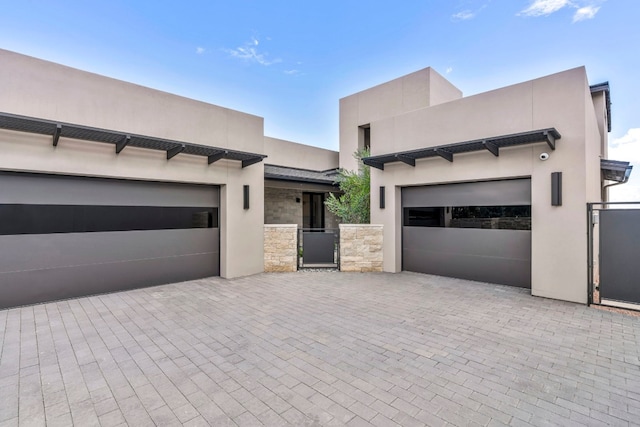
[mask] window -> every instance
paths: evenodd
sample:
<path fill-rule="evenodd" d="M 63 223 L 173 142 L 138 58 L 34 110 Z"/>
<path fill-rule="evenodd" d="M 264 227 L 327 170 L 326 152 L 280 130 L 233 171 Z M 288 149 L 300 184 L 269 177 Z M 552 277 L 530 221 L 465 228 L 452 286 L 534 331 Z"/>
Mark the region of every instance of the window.
<path fill-rule="evenodd" d="M 440 207 L 420 207 L 416 208 L 404 208 L 404 226 L 430 227 L 444 227 L 444 208 Z"/>
<path fill-rule="evenodd" d="M 358 148 L 361 149 L 365 149 L 370 151 L 371 143 L 370 141 L 371 137 L 371 131 L 370 126 L 371 125 L 367 124 L 365 125 L 359 126 L 359 139 Z"/>
<path fill-rule="evenodd" d="M 324 205 L 325 193 L 303 193 L 303 228 L 311 228 L 320 229 L 324 228 Z"/>
<path fill-rule="evenodd" d="M 531 205 L 520 205 L 518 206 L 466 206 L 444 207 L 413 207 L 403 208 L 403 226 L 430 227 L 467 228 L 492 229 L 531 230 Z"/>
<path fill-rule="evenodd" d="M 218 228 L 218 209 L 213 207 L 173 207 L 151 206 L 113 206 L 91 205 L 47 205 L 25 204 L 5 204 L 0 206 L 0 235 L 74 233 L 144 230 L 185 229 L 198 228 Z"/>

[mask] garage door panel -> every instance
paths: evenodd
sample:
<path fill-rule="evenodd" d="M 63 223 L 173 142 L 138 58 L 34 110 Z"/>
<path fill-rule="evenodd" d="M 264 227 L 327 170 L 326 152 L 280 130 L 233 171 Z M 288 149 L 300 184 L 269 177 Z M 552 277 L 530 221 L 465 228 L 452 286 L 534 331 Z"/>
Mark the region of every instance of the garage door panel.
<path fill-rule="evenodd" d="M 189 280 L 218 275 L 219 269 L 218 253 L 202 253 L 165 258 L 148 259 L 36 270 L 30 270 L 27 275 L 23 272 L 0 273 L 0 309 L 41 302 L 125 290 Z"/>
<path fill-rule="evenodd" d="M 0 272 L 24 271 L 67 266 L 76 266 L 88 264 L 117 262 L 129 260 L 159 258 L 202 253 L 217 253 L 219 249 L 219 229 L 165 230 L 92 233 L 71 233 L 57 234 L 0 236 Z"/>
<path fill-rule="evenodd" d="M 219 275 L 219 251 L 220 231 L 218 227 L 219 187 L 202 185 L 61 176 L 38 174 L 0 172 L 0 282 L 0 308 L 188 280 Z"/>
<path fill-rule="evenodd" d="M 403 207 L 442 206 L 488 206 L 511 205 L 521 205 L 530 204 L 531 196 L 531 190 L 530 179 L 515 179 L 511 180 L 476 182 L 402 188 L 402 199 Z"/>
<path fill-rule="evenodd" d="M 530 260 L 519 259 L 447 253 L 438 251 L 420 250 L 404 250 L 403 255 L 404 269 L 411 271 L 492 283 L 503 284 L 520 287 L 530 288 Z"/>
<path fill-rule="evenodd" d="M 402 188 L 402 223 L 403 270 L 531 288 L 531 180 L 519 178 L 510 180 L 464 183 Z"/>
<path fill-rule="evenodd" d="M 218 187 L 192 184 L 138 181 L 53 175 L 0 172 L 0 179 L 2 183 L 2 192 L 0 192 L 0 204 L 7 204 L 81 205 L 112 205 L 135 206 L 188 206 L 219 207 L 219 191 Z"/>
<path fill-rule="evenodd" d="M 438 251 L 455 255 L 487 256 L 492 257 L 529 260 L 531 255 L 531 232 L 522 230 L 499 230 L 465 229 L 430 227 L 404 227 L 403 246 L 407 249 L 431 248 Z"/>

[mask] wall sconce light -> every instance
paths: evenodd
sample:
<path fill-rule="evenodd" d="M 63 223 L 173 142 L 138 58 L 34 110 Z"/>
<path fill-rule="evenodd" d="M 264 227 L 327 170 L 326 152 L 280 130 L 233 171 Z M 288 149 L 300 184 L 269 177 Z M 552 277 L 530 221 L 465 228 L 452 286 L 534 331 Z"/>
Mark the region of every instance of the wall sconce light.
<path fill-rule="evenodd" d="M 551 175 L 551 206 L 562 206 L 562 172 L 553 172 Z"/>
<path fill-rule="evenodd" d="M 381 185 L 379 190 L 380 192 L 380 209 L 384 209 L 385 207 L 385 187 Z"/>
<path fill-rule="evenodd" d="M 243 195 L 244 209 L 247 210 L 248 210 L 250 206 L 249 201 L 249 185 L 244 185 L 243 188 Z"/>

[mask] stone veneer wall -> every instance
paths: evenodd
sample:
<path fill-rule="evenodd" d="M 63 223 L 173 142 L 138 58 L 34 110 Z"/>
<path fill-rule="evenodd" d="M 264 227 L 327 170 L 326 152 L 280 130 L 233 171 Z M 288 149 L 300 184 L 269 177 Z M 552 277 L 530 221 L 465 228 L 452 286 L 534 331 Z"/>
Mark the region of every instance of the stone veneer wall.
<path fill-rule="evenodd" d="M 292 189 L 265 187 L 264 204 L 264 224 L 296 224 L 300 227 L 303 227 L 303 207 L 302 200 L 304 191 Z M 338 228 L 339 219 L 325 207 L 324 209 L 325 215 L 325 228 Z M 329 193 L 325 193 L 325 200 L 329 197 Z M 296 202 L 297 198 L 301 202 Z"/>
<path fill-rule="evenodd" d="M 355 224 L 340 224 L 340 270 L 344 272 L 378 272 L 382 271 L 383 265 L 383 225 Z"/>
<path fill-rule="evenodd" d="M 293 189 L 273 188 L 265 187 L 264 202 L 264 224 L 296 224 L 302 228 L 302 191 Z M 297 198 L 301 202 L 296 202 Z"/>
<path fill-rule="evenodd" d="M 297 224 L 280 224 L 276 225 L 272 224 L 264 224 L 264 272 L 293 272 L 297 271 Z"/>

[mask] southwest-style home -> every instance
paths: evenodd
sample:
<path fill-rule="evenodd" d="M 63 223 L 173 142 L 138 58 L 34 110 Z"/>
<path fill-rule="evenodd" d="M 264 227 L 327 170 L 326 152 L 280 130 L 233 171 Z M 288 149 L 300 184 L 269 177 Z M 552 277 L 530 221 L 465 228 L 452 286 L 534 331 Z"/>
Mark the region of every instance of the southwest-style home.
<path fill-rule="evenodd" d="M 263 118 L 90 73 L 0 49 L 0 308 L 217 275 L 230 278 L 263 272 L 263 224 L 293 224 L 306 229 L 336 228 L 338 221 L 323 205 L 328 193 L 337 191 L 335 180 L 337 168 L 357 169 L 352 153 L 366 145 L 372 154 L 364 162 L 371 166 L 371 223 L 384 225 L 383 270 L 391 273 L 406 270 L 531 288 L 531 294 L 583 303 L 587 300 L 586 202 L 601 202 L 604 192 L 601 168 L 607 168 L 607 135 L 611 121 L 609 85 L 589 86 L 584 67 L 468 97 L 430 67 L 340 100 L 340 152 L 317 148 L 264 136 Z"/>

